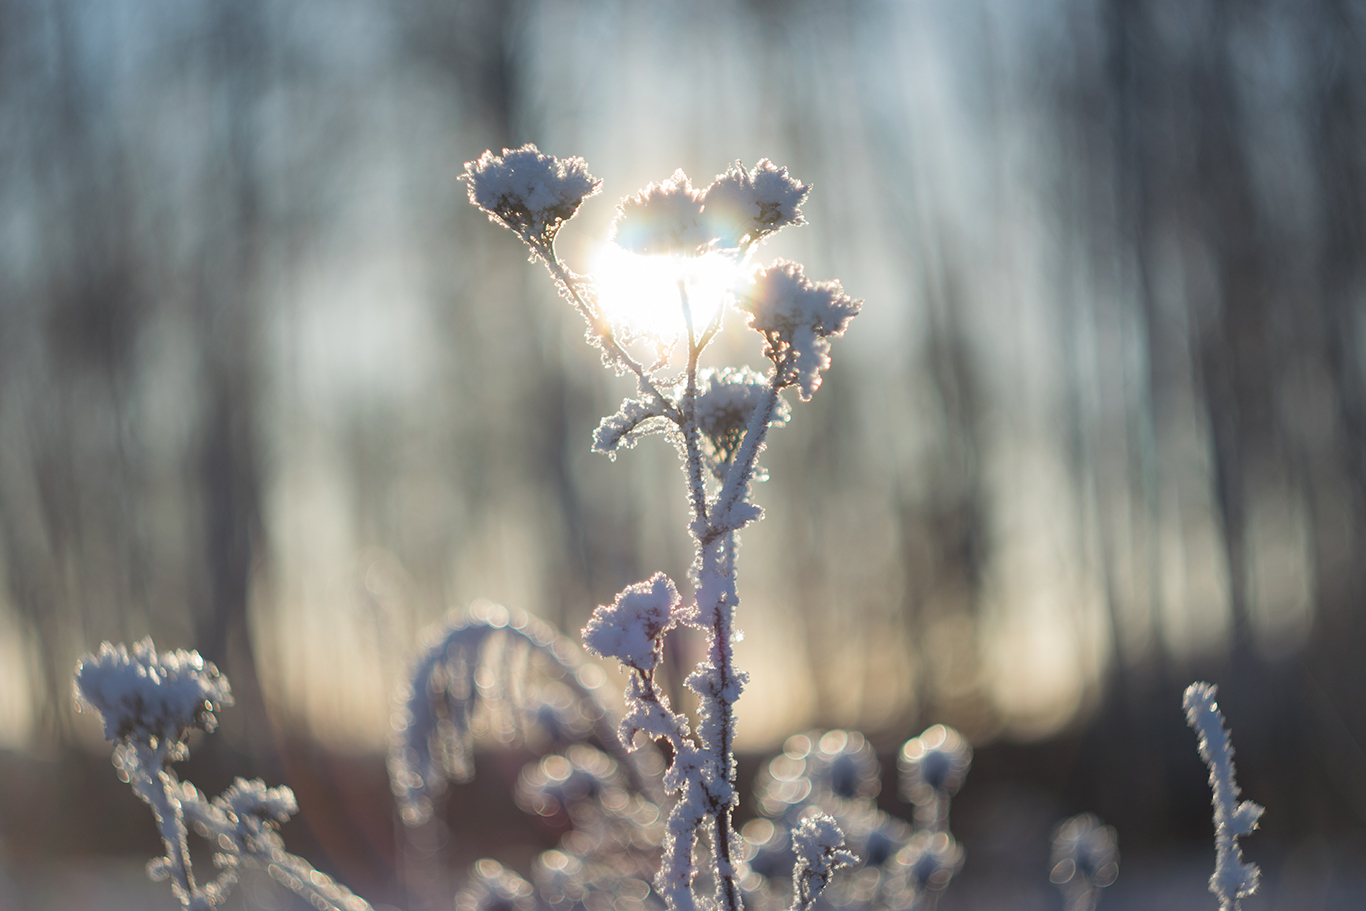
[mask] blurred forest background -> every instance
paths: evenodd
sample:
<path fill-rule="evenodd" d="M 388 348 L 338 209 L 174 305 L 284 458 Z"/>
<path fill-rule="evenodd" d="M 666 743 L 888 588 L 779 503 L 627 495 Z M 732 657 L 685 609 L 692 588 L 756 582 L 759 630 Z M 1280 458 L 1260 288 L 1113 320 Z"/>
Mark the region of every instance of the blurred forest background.
<path fill-rule="evenodd" d="M 888 750 L 933 721 L 955 724 L 979 746 L 965 795 L 1045 793 L 1062 814 L 1092 808 L 1119 826 L 1122 850 L 1209 837 L 1204 774 L 1178 708 L 1182 687 L 1197 677 L 1220 682 L 1247 794 L 1265 805 L 1267 842 L 1350 843 L 1360 870 L 1366 788 L 1366 4 L 1344 0 L 1045 0 L 883 0 L 660 3 L 536 0 L 0 0 L 0 822 L 0 862 L 155 844 L 143 809 L 115 779 L 95 722 L 73 712 L 69 675 L 78 656 L 107 638 L 197 649 L 230 675 L 238 703 L 197 755 L 296 787 L 319 840 L 364 816 L 391 825 L 380 764 L 392 691 L 425 627 L 479 596 L 529 610 L 576 637 L 593 606 L 657 569 L 686 576 L 685 504 L 671 447 L 652 439 L 614 463 L 588 452 L 591 430 L 631 387 L 601 369 L 578 320 L 516 243 L 465 202 L 463 161 L 530 140 L 552 155 L 583 155 L 606 188 L 560 236 L 563 255 L 585 270 L 621 197 L 682 167 L 701 185 L 732 161 L 770 158 L 813 186 L 807 221 L 768 244 L 867 301 L 820 392 L 770 441 L 764 522 L 745 533 L 741 661 L 754 677 L 741 708 L 742 747 L 760 753 L 810 725 L 858 727 Z M 758 345 L 732 325 L 723 353 L 758 364 Z M 337 838 L 331 870 L 357 861 Z"/>

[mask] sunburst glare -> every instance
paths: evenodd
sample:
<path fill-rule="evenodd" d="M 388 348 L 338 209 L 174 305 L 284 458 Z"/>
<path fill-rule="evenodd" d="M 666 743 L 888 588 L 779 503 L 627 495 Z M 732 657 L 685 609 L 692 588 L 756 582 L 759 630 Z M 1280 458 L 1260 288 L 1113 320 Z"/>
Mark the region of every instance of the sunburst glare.
<path fill-rule="evenodd" d="M 680 294 L 680 281 L 685 288 L 694 327 L 699 335 L 712 320 L 728 296 L 750 279 L 744 262 L 724 252 L 713 252 L 697 257 L 634 254 L 611 241 L 600 244 L 594 258 L 592 274 L 596 277 L 599 306 L 612 324 L 634 336 L 669 342 L 686 336 L 686 328 Z"/>

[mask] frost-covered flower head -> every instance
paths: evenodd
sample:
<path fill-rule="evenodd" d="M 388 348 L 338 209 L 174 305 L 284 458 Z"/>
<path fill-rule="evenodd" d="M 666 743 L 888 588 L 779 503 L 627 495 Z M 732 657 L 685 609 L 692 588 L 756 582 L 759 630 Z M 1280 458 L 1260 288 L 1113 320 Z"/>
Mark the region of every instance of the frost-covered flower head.
<path fill-rule="evenodd" d="M 830 337 L 841 335 L 852 318 L 860 312 L 863 303 L 846 295 L 838 281 L 817 283 L 806 279 L 801 264 L 779 259 L 774 265 L 758 272 L 753 287 L 738 300 L 739 306 L 748 314 L 750 326 L 765 336 L 766 343 L 764 355 L 789 372 L 788 383 L 798 385 L 801 400 L 808 401 L 821 383 L 820 372 L 829 366 Z"/>
<path fill-rule="evenodd" d="M 574 744 L 563 755 L 551 754 L 524 767 L 519 778 L 517 794 L 518 806 L 542 816 L 551 816 L 583 801 L 600 801 L 608 791 L 613 791 L 620 799 L 609 803 L 625 802 L 624 781 L 616 762 L 605 754 L 585 744 Z"/>
<path fill-rule="evenodd" d="M 76 666 L 74 689 L 78 706 L 88 706 L 96 710 L 103 721 L 105 737 L 110 740 L 126 739 L 146 742 L 155 749 L 166 745 L 173 759 L 183 752 L 177 748 L 189 730 L 197 727 L 211 732 L 216 726 L 215 712 L 233 703 L 228 680 L 196 652 L 179 650 L 158 654 L 150 637 L 135 644 L 131 655 L 125 646 L 103 642 L 97 654 L 85 654 Z"/>
<path fill-rule="evenodd" d="M 785 226 L 804 224 L 799 208 L 810 192 L 810 187 L 789 176 L 787 169 L 778 167 L 765 157 L 749 172 L 737 161 L 716 179 L 703 193 L 703 219 L 709 232 L 722 247 L 737 247 L 746 242 L 755 242 Z"/>
<path fill-rule="evenodd" d="M 719 480 L 724 478 L 755 411 L 767 394 L 768 380 L 764 375 L 745 367 L 716 370 L 705 368 L 698 372 L 695 410 L 697 423 L 706 444 L 708 467 Z M 789 421 L 790 409 L 785 401 L 779 399 L 771 422 L 773 426 L 779 426 Z"/>
<path fill-rule="evenodd" d="M 793 888 L 796 898 L 794 908 L 809 909 L 827 885 L 836 870 L 857 864 L 859 859 L 844 847 L 845 837 L 836 820 L 827 814 L 816 812 L 808 816 L 792 834 L 792 847 L 797 860 L 793 870 Z"/>
<path fill-rule="evenodd" d="M 297 800 L 289 787 L 268 788 L 261 779 L 247 780 L 238 777 L 232 785 L 213 801 L 213 805 L 225 813 L 234 826 L 231 836 L 241 853 L 264 855 L 283 848 L 283 843 L 278 833 L 278 827 L 298 811 Z"/>
<path fill-rule="evenodd" d="M 971 764 L 972 750 L 967 741 L 953 728 L 938 724 L 930 727 L 918 737 L 905 743 L 898 757 L 901 793 L 906 799 L 918 805 L 925 805 L 954 794 L 961 785 Z"/>
<path fill-rule="evenodd" d="M 1049 880 L 1056 884 L 1073 884 L 1082 889 L 1109 887 L 1116 880 L 1119 868 L 1119 858 L 1116 833 L 1113 827 L 1105 826 L 1095 814 L 1086 813 L 1067 819 L 1058 828 L 1052 841 L 1052 855 L 1053 865 Z"/>
<path fill-rule="evenodd" d="M 486 858 L 480 860 L 473 866 L 469 880 L 456 896 L 455 903 L 456 911 L 533 911 L 538 905 L 531 884 L 517 874 L 491 859 Z"/>
<path fill-rule="evenodd" d="M 873 750 L 861 733 L 841 730 L 832 730 L 792 736 L 785 744 L 783 754 L 771 762 L 766 773 L 760 776 L 760 803 L 764 808 L 781 803 L 796 803 L 806 799 L 806 791 L 841 800 L 875 797 L 880 789 L 880 768 Z M 805 786 L 795 789 L 789 783 L 800 780 L 805 782 Z"/>
<path fill-rule="evenodd" d="M 652 672 L 659 658 L 660 637 L 679 620 L 680 597 L 672 581 L 663 572 L 658 572 L 648 580 L 629 586 L 618 594 L 612 605 L 598 605 L 582 633 L 583 643 L 589 651 L 603 658 L 616 658 L 623 663 L 644 673 Z"/>
<path fill-rule="evenodd" d="M 671 177 L 659 183 L 652 183 L 633 196 L 626 198 L 618 205 L 611 238 L 625 250 L 642 255 L 699 255 L 706 251 L 712 239 L 702 221 L 702 193 L 694 189 L 685 173 L 679 168 Z"/>
<path fill-rule="evenodd" d="M 584 199 L 598 194 L 602 182 L 588 173 L 586 161 L 578 157 L 562 159 L 540 153 L 534 145 L 528 144 L 514 150 L 504 149 L 501 157 L 486 150 L 479 159 L 466 163 L 464 176 L 470 201 L 488 214 L 491 220 L 507 227 L 535 249 L 540 244 L 548 245 L 564 221 L 572 217 Z"/>
<path fill-rule="evenodd" d="M 964 855 L 962 849 L 948 832 L 922 831 L 916 833 L 897 857 L 898 862 L 904 867 L 913 888 L 920 892 L 943 890 L 961 867 Z"/>

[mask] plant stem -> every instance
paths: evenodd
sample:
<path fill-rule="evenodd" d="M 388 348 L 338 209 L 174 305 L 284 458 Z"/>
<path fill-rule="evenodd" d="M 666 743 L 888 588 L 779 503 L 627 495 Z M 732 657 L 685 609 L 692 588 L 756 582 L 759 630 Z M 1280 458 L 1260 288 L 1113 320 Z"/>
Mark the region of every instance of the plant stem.
<path fill-rule="evenodd" d="M 679 411 L 658 388 L 643 366 L 630 355 L 618 342 L 610 325 L 596 310 L 579 290 L 573 274 L 555 254 L 552 246 L 534 246 L 533 250 L 540 256 L 561 292 L 567 297 L 588 323 L 591 330 L 601 342 L 605 354 L 613 363 L 635 374 L 642 392 L 651 396 L 660 404 L 665 414 L 677 423 L 682 423 Z"/>

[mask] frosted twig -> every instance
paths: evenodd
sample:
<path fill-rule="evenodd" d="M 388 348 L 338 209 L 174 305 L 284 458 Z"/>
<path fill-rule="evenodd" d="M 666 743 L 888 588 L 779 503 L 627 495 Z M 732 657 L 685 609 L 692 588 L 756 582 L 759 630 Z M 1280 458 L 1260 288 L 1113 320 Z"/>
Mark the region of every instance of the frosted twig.
<path fill-rule="evenodd" d="M 1236 783 L 1231 740 L 1216 700 L 1217 686 L 1203 682 L 1190 684 L 1185 692 L 1183 702 L 1189 726 L 1197 732 L 1200 755 L 1210 769 L 1209 781 L 1211 786 L 1216 848 L 1216 866 L 1208 888 L 1219 899 L 1221 911 L 1238 911 L 1241 898 L 1255 893 L 1258 887 L 1260 872 L 1256 864 L 1244 863 L 1238 838 L 1250 834 L 1256 826 L 1264 808 L 1251 801 L 1239 801 L 1240 789 Z"/>
<path fill-rule="evenodd" d="M 667 823 L 664 856 L 655 885 L 672 911 L 696 908 L 694 852 L 702 829 L 710 836 L 715 906 L 722 911 L 742 911 L 737 874 L 738 839 L 732 820 L 735 807 L 734 707 L 748 678 L 734 666 L 737 531 L 763 514 L 748 498 L 769 426 L 788 419 L 778 392 L 796 384 L 803 402 L 812 396 L 828 363 L 829 337 L 841 334 L 860 306 L 835 283 L 812 284 L 796 264 L 781 262 L 757 275 L 754 292 L 740 302 L 774 366 L 767 382 L 742 371 L 701 371 L 700 355 L 722 326 L 719 312 L 702 328 L 695 324 L 686 281 L 678 284 L 689 349 L 683 382 L 668 391 L 619 344 L 611 324 L 597 308 L 591 288 L 556 257 L 552 244 L 559 226 L 598 185 L 579 158 L 556 160 L 527 146 L 498 157 L 489 152 L 466 166 L 471 201 L 516 233 L 546 265 L 560 291 L 584 316 L 608 366 L 636 375 L 640 395 L 603 421 L 594 437 L 594 449 L 614 453 L 667 419 L 676 427 L 685 466 L 694 550 L 694 604 L 683 611 L 670 582 L 661 576 L 625 589 L 612 604 L 599 606 L 584 633 L 587 648 L 602 656 L 618 658 L 629 673 L 620 741 L 630 750 L 638 733 L 669 743 L 673 759 L 663 778 L 666 793 L 677 795 Z M 765 159 L 750 171 L 735 164 L 703 190 L 694 189 L 682 170 L 621 202 L 611 238 L 622 249 L 639 254 L 692 258 L 718 250 L 739 264 L 758 241 L 784 226 L 803 223 L 800 208 L 810 189 Z M 653 679 L 664 636 L 679 623 L 696 627 L 708 635 L 706 654 L 685 682 L 700 698 L 696 732 L 670 706 Z M 813 841 L 796 876 L 809 906 L 843 856 L 826 823 L 812 824 L 803 837 Z M 714 499 L 708 500 L 705 466 L 720 484 Z"/>
<path fill-rule="evenodd" d="M 267 789 L 263 782 L 239 779 L 212 802 L 193 784 L 179 780 L 168 763 L 189 757 L 184 738 L 193 727 L 213 731 L 218 710 L 233 703 L 228 680 L 196 653 L 179 650 L 158 654 L 150 638 L 129 649 L 104 642 L 96 655 L 86 654 L 77 665 L 74 682 L 77 705 L 94 708 L 102 718 L 107 739 L 116 741 L 112 760 L 120 775 L 152 811 L 166 853 L 148 864 L 148 875 L 155 880 L 170 879 L 173 892 L 184 908 L 203 911 L 223 902 L 236 882 L 242 857 L 263 862 L 271 876 L 308 900 L 319 911 L 369 911 L 369 904 L 285 849 L 276 829 L 298 809 L 292 792 L 286 787 Z M 188 841 L 189 825 L 218 848 L 213 860 L 219 875 L 202 885 L 196 881 Z"/>

